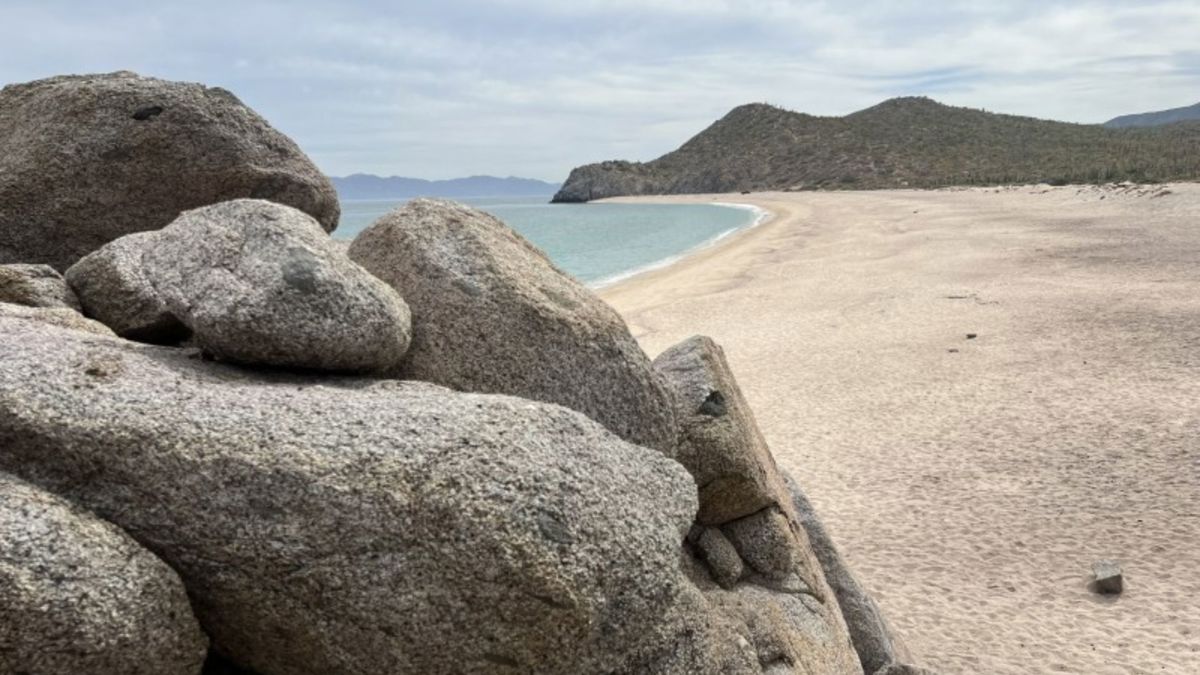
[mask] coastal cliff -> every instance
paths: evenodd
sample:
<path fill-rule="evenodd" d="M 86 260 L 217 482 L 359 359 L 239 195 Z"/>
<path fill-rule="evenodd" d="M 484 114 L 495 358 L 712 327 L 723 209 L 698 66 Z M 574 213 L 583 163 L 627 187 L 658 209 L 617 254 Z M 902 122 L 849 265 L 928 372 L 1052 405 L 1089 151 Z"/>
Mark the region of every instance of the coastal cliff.
<path fill-rule="evenodd" d="M 552 201 L 578 202 L 623 195 L 683 194 L 770 190 L 930 188 L 960 185 L 988 185 L 1022 183 L 1092 183 L 1129 180 L 1146 182 L 1200 178 L 1200 122 L 1142 129 L 1117 129 L 1028 118 L 944 105 L 926 97 L 896 98 L 844 117 L 817 117 L 763 104 L 748 104 L 736 108 L 671 153 L 646 163 L 610 161 L 575 168 Z"/>

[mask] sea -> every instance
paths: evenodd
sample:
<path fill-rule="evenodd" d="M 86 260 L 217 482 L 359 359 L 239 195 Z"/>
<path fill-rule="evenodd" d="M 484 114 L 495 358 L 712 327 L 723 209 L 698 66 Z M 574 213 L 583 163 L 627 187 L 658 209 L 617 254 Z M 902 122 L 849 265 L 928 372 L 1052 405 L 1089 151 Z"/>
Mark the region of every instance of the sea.
<path fill-rule="evenodd" d="M 731 204 L 549 204 L 549 197 L 493 198 L 455 198 L 494 215 L 544 251 L 560 268 L 593 288 L 604 287 L 646 271 L 663 267 L 745 228 L 765 221 L 766 213 L 754 207 Z M 351 239 L 377 219 L 402 204 L 406 200 L 343 200 L 341 222 L 333 236 L 340 239 Z"/>

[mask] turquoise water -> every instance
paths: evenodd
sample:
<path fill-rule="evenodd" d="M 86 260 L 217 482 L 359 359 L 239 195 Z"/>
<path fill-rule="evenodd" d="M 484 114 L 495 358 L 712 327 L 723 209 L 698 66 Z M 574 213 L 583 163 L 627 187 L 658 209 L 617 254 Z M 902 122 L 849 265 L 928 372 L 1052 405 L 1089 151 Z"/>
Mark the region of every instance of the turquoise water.
<path fill-rule="evenodd" d="M 545 199 L 480 198 L 459 200 L 493 214 L 547 253 L 558 266 L 582 281 L 594 286 L 603 285 L 642 270 L 666 264 L 688 252 L 755 222 L 759 214 L 749 209 L 715 205 L 575 204 L 547 204 Z M 386 200 L 344 200 L 341 223 L 334 233 L 335 238 L 349 239 L 402 202 Z"/>

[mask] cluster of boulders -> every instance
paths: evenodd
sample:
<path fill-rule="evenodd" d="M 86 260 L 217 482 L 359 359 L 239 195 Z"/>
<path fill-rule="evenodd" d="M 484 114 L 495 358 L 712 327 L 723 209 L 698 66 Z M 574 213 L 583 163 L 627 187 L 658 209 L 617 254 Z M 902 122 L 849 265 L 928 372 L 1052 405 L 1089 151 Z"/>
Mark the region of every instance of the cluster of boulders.
<path fill-rule="evenodd" d="M 259 673 L 912 673 L 873 602 L 852 578 L 803 495 L 777 467 L 719 347 L 706 337 L 687 340 L 651 362 L 615 312 L 504 224 L 481 212 L 451 202 L 416 200 L 381 218 L 345 248 L 328 237 L 337 220 L 336 194 L 300 150 L 224 91 L 119 73 L 47 80 L 0 90 L 0 264 L 0 337 L 0 672 L 189 674 L 235 670 Z"/>

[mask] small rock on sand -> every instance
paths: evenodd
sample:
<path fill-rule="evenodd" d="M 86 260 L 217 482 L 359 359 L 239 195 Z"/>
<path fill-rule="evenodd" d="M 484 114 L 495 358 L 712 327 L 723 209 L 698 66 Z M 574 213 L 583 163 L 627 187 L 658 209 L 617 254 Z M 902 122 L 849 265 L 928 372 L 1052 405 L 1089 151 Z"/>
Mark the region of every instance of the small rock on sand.
<path fill-rule="evenodd" d="M 1093 563 L 1092 568 L 1095 576 L 1094 587 L 1096 591 L 1102 594 L 1120 594 L 1123 590 L 1123 574 L 1120 566 L 1117 562 L 1110 560 L 1101 560 Z"/>

